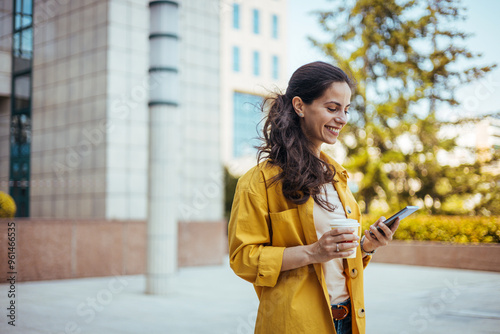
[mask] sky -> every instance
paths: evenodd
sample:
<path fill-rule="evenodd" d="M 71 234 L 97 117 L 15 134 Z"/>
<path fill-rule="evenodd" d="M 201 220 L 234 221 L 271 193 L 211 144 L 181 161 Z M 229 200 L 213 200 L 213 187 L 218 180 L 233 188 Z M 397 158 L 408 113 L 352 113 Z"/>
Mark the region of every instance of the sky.
<path fill-rule="evenodd" d="M 443 107 L 439 109 L 445 119 L 467 117 L 487 113 L 500 112 L 500 20 L 497 15 L 500 11 L 500 0 L 462 0 L 462 4 L 467 8 L 467 20 L 459 24 L 459 29 L 465 32 L 474 34 L 467 41 L 466 45 L 471 51 L 481 53 L 482 57 L 467 64 L 472 65 L 485 65 L 497 63 L 498 67 L 488 74 L 484 79 L 460 88 L 456 94 L 462 105 L 456 108 Z M 323 10 L 331 8 L 335 4 L 328 0 L 289 0 L 288 9 L 288 38 L 289 44 L 288 73 L 290 77 L 294 70 L 306 63 L 318 60 L 329 60 L 307 40 L 308 35 L 319 40 L 325 40 L 328 36 L 320 28 L 316 18 L 310 13 L 316 10 Z"/>

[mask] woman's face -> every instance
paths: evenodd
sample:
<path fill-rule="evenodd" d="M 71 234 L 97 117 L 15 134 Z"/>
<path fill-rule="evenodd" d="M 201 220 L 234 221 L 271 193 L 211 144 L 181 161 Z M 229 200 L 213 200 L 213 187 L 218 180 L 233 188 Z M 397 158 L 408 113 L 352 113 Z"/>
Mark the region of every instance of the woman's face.
<path fill-rule="evenodd" d="M 309 105 L 302 102 L 301 98 L 295 97 L 292 102 L 297 113 L 303 112 L 303 117 L 301 117 L 301 128 L 304 133 L 313 144 L 318 153 L 322 143 L 332 144 L 336 143 L 340 131 L 347 122 L 348 109 L 350 105 L 351 93 L 349 85 L 344 82 L 334 82 L 324 93 L 322 96 L 315 100 Z"/>

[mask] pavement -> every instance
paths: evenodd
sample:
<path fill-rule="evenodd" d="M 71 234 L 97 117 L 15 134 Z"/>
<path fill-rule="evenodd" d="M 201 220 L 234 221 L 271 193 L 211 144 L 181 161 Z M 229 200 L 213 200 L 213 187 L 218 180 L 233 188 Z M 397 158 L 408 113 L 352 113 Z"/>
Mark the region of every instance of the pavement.
<path fill-rule="evenodd" d="M 175 291 L 166 296 L 145 295 L 145 279 L 143 275 L 60 280 L 16 283 L 16 314 L 15 327 L 7 325 L 9 300 L 8 295 L 9 284 L 0 284 L 0 333 L 29 334 L 33 333 L 54 334 L 112 334 L 163 333 L 174 334 L 193 333 L 242 334 L 253 333 L 258 304 L 252 285 L 234 275 L 226 262 L 222 266 L 181 268 L 174 280 Z M 370 263 L 365 272 L 365 301 L 367 334 L 460 333 L 500 333 L 500 273 L 374 263 Z"/>

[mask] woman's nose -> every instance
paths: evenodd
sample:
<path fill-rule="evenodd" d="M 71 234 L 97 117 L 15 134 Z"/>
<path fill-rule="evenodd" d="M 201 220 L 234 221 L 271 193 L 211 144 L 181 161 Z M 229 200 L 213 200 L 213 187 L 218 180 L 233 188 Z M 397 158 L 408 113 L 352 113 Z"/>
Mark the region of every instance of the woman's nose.
<path fill-rule="evenodd" d="M 343 124 L 343 125 L 347 123 L 348 119 L 348 115 L 343 111 L 342 111 L 338 114 L 340 115 L 336 115 L 335 119 L 337 123 Z"/>

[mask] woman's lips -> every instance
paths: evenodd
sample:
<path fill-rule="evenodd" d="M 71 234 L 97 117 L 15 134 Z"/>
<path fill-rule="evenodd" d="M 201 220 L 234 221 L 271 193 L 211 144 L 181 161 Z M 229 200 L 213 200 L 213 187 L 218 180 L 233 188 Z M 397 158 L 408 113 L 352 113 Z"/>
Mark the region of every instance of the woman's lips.
<path fill-rule="evenodd" d="M 325 126 L 329 132 L 337 136 L 338 136 L 341 129 L 339 128 L 332 127 L 330 126 L 326 126 L 325 124 Z"/>

